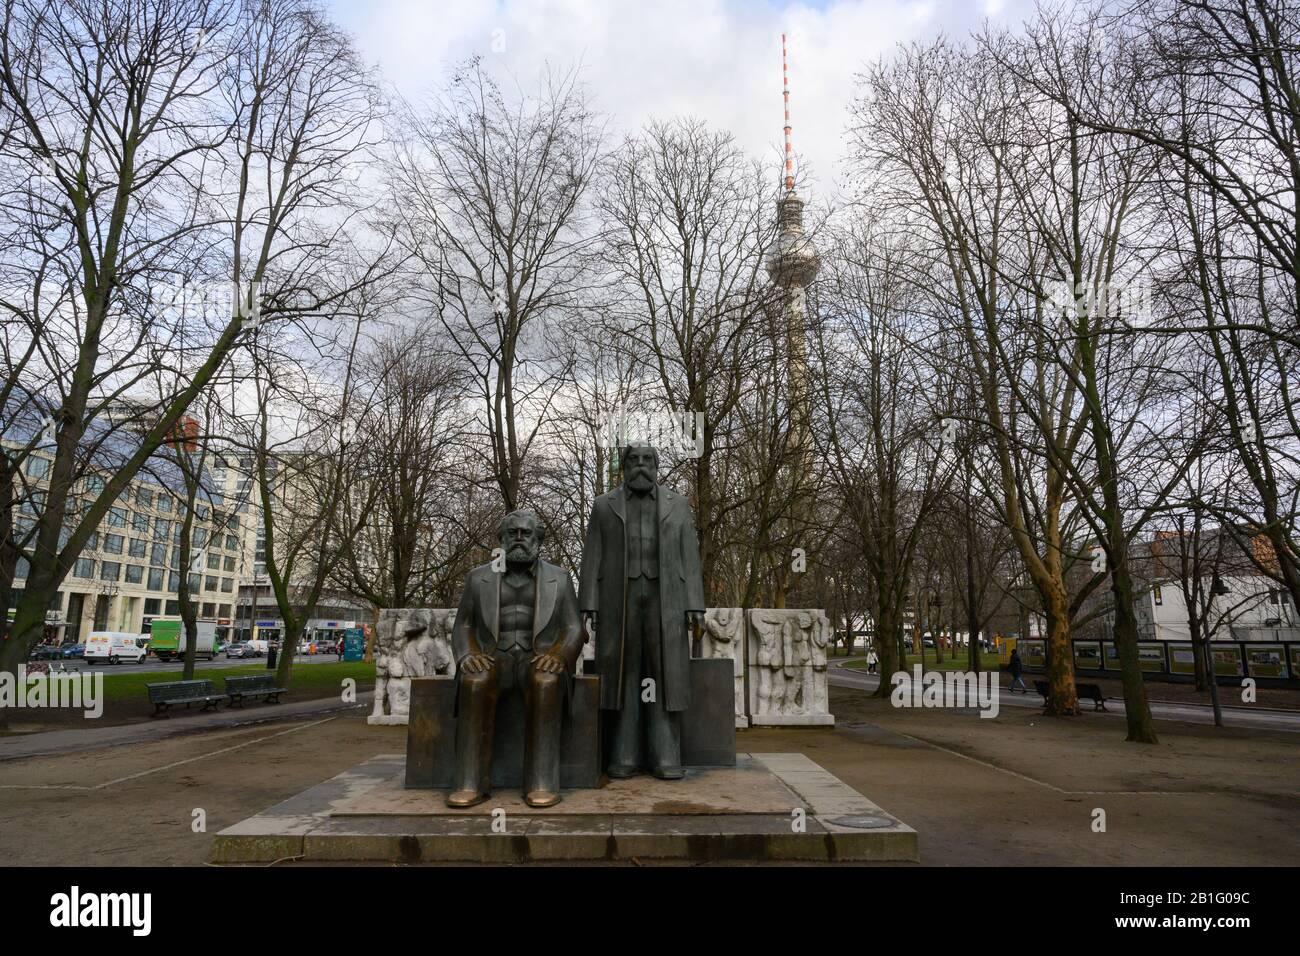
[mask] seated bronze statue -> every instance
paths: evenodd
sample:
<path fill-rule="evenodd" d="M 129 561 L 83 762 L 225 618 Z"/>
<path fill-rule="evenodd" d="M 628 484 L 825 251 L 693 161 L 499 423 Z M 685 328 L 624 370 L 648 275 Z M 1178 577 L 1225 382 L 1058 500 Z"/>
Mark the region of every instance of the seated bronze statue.
<path fill-rule="evenodd" d="M 573 582 L 566 570 L 539 559 L 545 529 L 531 511 L 515 511 L 505 517 L 498 529 L 502 554 L 496 561 L 474 568 L 468 576 L 451 636 L 457 667 L 456 776 L 446 803 L 453 807 L 470 807 L 490 796 L 492 751 L 497 705 L 502 694 L 520 693 L 525 701 L 523 792 L 530 807 L 549 807 L 559 802 L 561 722 L 584 639 Z"/>

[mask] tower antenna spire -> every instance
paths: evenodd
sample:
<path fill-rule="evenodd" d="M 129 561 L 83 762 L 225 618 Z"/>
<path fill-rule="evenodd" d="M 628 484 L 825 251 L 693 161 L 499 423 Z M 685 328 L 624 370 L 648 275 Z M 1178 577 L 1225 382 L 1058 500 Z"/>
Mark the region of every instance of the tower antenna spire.
<path fill-rule="evenodd" d="M 782 33 L 783 86 L 785 174 L 785 187 L 788 192 L 794 191 L 794 163 L 792 145 L 792 130 L 790 118 L 790 99 L 789 76 L 786 39 L 786 34 Z"/>

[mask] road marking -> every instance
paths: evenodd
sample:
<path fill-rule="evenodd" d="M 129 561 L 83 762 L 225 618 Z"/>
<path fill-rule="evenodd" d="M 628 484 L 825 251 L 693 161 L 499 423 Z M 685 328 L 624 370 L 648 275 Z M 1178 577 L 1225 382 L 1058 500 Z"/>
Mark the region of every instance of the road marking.
<path fill-rule="evenodd" d="M 27 789 L 46 790 L 94 791 L 211 757 L 227 753 L 281 736 L 328 722 L 337 718 L 329 717 L 320 720 L 290 728 L 260 738 L 167 764 L 162 766 L 141 771 L 91 786 L 79 785 L 0 785 L 0 789 L 7 790 Z"/>

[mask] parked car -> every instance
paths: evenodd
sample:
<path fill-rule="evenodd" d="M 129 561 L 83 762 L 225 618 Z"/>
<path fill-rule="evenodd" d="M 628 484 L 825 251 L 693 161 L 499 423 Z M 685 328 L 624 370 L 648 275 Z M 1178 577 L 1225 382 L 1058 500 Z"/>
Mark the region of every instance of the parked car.
<path fill-rule="evenodd" d="M 227 646 L 224 651 L 226 655 L 227 659 L 236 658 L 242 658 L 248 656 L 253 656 L 252 650 L 246 642 L 235 642 Z"/>
<path fill-rule="evenodd" d="M 27 660 L 32 661 L 52 660 L 60 659 L 62 655 L 59 647 L 52 645 L 39 645 L 32 649 Z"/>
<path fill-rule="evenodd" d="M 78 659 L 84 657 L 85 643 L 76 643 L 62 647 L 62 657 L 66 659 Z"/>

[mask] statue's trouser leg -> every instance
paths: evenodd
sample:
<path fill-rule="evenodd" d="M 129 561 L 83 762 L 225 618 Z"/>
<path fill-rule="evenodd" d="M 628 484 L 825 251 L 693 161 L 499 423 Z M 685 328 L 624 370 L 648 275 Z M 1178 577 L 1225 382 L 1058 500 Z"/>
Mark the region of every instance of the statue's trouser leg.
<path fill-rule="evenodd" d="M 491 763 L 495 716 L 500 684 L 500 663 L 486 672 L 474 673 L 461 673 L 460 678 L 456 750 L 457 768 L 452 790 L 469 790 L 485 794 L 491 791 Z"/>
<path fill-rule="evenodd" d="M 648 765 L 653 769 L 679 769 L 681 765 L 681 712 L 668 712 L 665 707 L 665 684 L 663 680 L 663 646 L 660 607 L 657 582 L 650 582 L 652 597 L 646 615 L 647 626 L 642 645 L 642 674 L 650 676 L 655 680 L 655 692 L 653 700 L 645 703 L 647 723 L 647 749 Z"/>
<path fill-rule="evenodd" d="M 530 667 L 524 686 L 525 706 L 524 791 L 541 790 L 558 794 L 560 786 L 560 754 L 562 719 L 562 683 L 566 676 L 540 672 Z"/>
<path fill-rule="evenodd" d="M 623 706 L 616 721 L 611 763 L 630 767 L 677 768 L 681 767 L 680 742 L 680 714 L 666 711 L 664 704 L 662 637 L 658 581 L 639 577 L 628 581 L 628 610 L 626 631 Z M 644 700 L 642 682 L 647 677 L 653 681 L 648 700 Z M 642 759 L 642 724 L 645 728 L 644 763 Z"/>
<path fill-rule="evenodd" d="M 610 760 L 610 765 L 638 769 L 642 764 L 641 725 L 641 675 L 640 670 L 643 615 L 635 602 L 637 591 L 634 580 L 628 580 L 628 605 L 625 619 L 623 653 L 624 667 L 620 709 L 615 714 Z"/>

